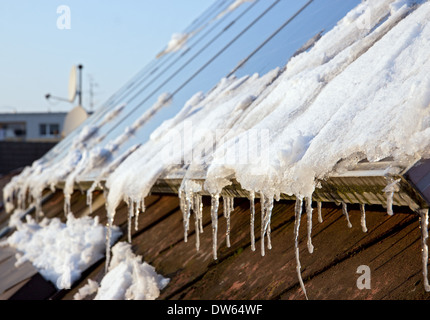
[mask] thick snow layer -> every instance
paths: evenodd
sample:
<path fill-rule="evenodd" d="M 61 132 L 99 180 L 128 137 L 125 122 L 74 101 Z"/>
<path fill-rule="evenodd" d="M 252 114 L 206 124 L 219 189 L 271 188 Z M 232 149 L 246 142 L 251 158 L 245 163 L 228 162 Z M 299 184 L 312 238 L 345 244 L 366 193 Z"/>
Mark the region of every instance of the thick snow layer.
<path fill-rule="evenodd" d="M 78 300 L 82 299 L 86 296 L 97 292 L 94 300 L 155 300 L 159 295 L 161 290 L 168 284 L 169 280 L 156 273 L 154 268 L 145 262 L 142 263 L 142 258 L 136 255 L 132 252 L 130 244 L 123 242 L 118 242 L 112 249 L 112 259 L 109 266 L 109 271 L 103 278 L 99 286 L 96 282 L 90 280 L 87 285 L 81 288 L 74 298 Z"/>
<path fill-rule="evenodd" d="M 192 97 L 176 117 L 163 123 L 153 134 L 150 140 L 124 161 L 108 178 L 108 205 L 112 212 L 122 198 L 129 197 L 136 201 L 147 195 L 159 176 L 178 166 L 187 168 L 186 179 L 201 176 L 206 178 L 204 188 L 212 194 L 216 194 L 235 177 L 245 189 L 273 197 L 281 193 L 293 194 L 304 198 L 311 196 L 319 179 L 323 179 L 336 170 L 339 161 L 349 159 L 351 165 L 365 158 L 374 161 L 391 156 L 400 164 L 411 163 L 422 157 L 428 157 L 430 114 L 429 110 L 430 94 L 430 65 L 429 52 L 430 46 L 429 3 L 425 3 L 408 15 L 411 8 L 406 1 L 391 1 L 363 2 L 318 41 L 312 49 L 293 58 L 281 74 L 276 70 L 261 77 L 257 75 L 240 79 L 224 79 L 208 94 L 199 93 Z"/>
<path fill-rule="evenodd" d="M 65 224 L 61 222 L 59 218 L 49 219 L 45 218 L 39 224 L 29 216 L 26 216 L 27 220 L 25 223 L 20 221 L 15 224 L 17 229 L 4 243 L 15 248 L 20 252 L 17 262 L 18 265 L 25 261 L 30 261 L 37 269 L 43 277 L 55 284 L 58 289 L 69 289 L 74 281 L 80 278 L 81 272 L 85 270 L 95 262 L 104 257 L 106 236 L 106 228 L 98 223 L 98 217 L 93 219 L 89 217 L 76 218 L 70 213 Z M 121 234 L 118 227 L 113 227 L 111 241 L 115 241 Z"/>

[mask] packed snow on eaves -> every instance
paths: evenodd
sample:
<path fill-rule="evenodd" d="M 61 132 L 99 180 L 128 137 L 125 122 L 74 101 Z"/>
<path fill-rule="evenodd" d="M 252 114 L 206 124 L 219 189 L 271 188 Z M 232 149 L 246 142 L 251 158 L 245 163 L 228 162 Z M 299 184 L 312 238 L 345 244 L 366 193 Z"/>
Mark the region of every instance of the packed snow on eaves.
<path fill-rule="evenodd" d="M 212 195 L 213 255 L 216 260 L 217 211 L 221 191 L 235 179 L 248 193 L 252 203 L 255 196 L 260 196 L 263 206 L 262 255 L 266 236 L 270 247 L 270 220 L 273 203 L 283 194 L 296 196 L 296 248 L 303 200 L 306 200 L 308 216 L 312 213 L 311 198 L 320 181 L 345 168 L 338 165 L 341 160 L 350 167 L 365 159 L 372 163 L 388 157 L 393 159 L 392 171 L 430 157 L 430 1 L 383 0 L 378 1 L 363 1 L 308 50 L 290 59 L 284 68 L 273 70 L 263 75 L 256 74 L 240 78 L 232 77 L 222 79 L 209 93 L 200 92 L 191 97 L 178 114 L 155 130 L 148 141 L 134 146 L 104 167 L 87 194 L 89 200 L 93 189 L 104 181 L 109 227 L 107 231 L 108 244 L 114 233 L 112 224 L 117 206 L 124 200 L 130 205 L 130 220 L 145 210 L 144 201 L 157 179 L 181 171 L 183 179 L 179 195 L 183 212 L 185 235 L 188 231 L 190 215 L 194 213 L 197 223 L 201 220 L 201 192 Z M 98 165 L 97 159 L 114 153 L 117 144 L 125 140 L 138 127 L 126 128 L 122 136 L 103 148 L 95 147 L 100 139 L 96 126 L 87 126 L 75 140 L 67 156 L 60 160 L 42 159 L 27 168 L 4 189 L 8 211 L 21 210 L 28 191 L 37 205 L 45 188 L 53 188 L 61 181 L 68 181 L 64 190 L 66 201 L 70 196 L 70 187 Z M 163 95 L 151 110 L 144 114 L 138 126 L 144 125 L 147 118 L 171 100 L 169 95 Z M 226 219 L 233 205 L 231 198 L 224 197 Z M 105 117 L 105 122 L 109 121 L 122 110 L 120 106 Z M 308 249 L 312 252 L 311 232 L 312 226 L 308 224 Z M 427 230 L 427 211 L 423 210 L 423 229 Z M 300 260 L 296 249 L 297 271 L 300 280 Z M 427 260 L 427 246 L 423 250 L 424 266 Z M 110 249 L 106 248 L 107 260 L 110 261 Z M 251 225 L 255 213 L 251 205 Z M 424 286 L 429 290 L 427 279 Z"/>

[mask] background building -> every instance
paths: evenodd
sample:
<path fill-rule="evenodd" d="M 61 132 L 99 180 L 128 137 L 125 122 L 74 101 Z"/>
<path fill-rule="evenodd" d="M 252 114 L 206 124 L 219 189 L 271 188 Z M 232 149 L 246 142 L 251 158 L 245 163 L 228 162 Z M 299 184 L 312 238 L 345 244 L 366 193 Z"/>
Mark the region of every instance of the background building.
<path fill-rule="evenodd" d="M 0 141 L 26 141 L 28 142 L 35 141 L 42 142 L 40 141 L 58 142 L 60 139 L 64 121 L 67 114 L 66 112 L 49 112 L 45 113 L 39 112 L 41 113 L 0 113 Z"/>

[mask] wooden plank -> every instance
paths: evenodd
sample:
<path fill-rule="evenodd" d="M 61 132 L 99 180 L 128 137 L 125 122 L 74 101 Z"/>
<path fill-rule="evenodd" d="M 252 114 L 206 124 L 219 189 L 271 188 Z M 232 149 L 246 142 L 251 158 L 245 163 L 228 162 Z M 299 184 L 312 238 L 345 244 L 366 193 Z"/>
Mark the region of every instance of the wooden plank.
<path fill-rule="evenodd" d="M 16 260 L 15 256 L 16 252 L 13 248 L 7 247 L 0 247 L 0 254 L 1 258 L 0 265 L 0 293 L 3 293 L 16 285 L 21 282 L 25 280 L 30 278 L 37 273 L 37 271 L 30 262 L 27 261 L 17 267 L 15 266 Z"/>
<path fill-rule="evenodd" d="M 249 245 L 217 264 L 212 266 L 202 275 L 194 279 L 189 286 L 184 286 L 184 290 L 176 292 L 173 296 L 168 296 L 168 291 L 162 296 L 177 299 L 269 299 L 286 298 L 303 299 L 304 295 L 299 287 L 295 260 L 293 234 L 294 223 L 288 222 L 272 232 L 272 250 L 267 250 L 264 258 L 257 252 L 251 252 Z M 350 218 L 354 228 L 347 228 L 345 218 L 337 207 L 329 207 L 324 209 L 325 218 L 323 224 L 318 224 L 314 214 L 313 243 L 315 247 L 313 254 L 307 253 L 306 242 L 306 214 L 302 218 L 302 223 L 300 229 L 300 252 L 303 277 L 310 299 L 316 290 L 306 279 L 331 269 L 342 261 L 346 261 L 357 254 L 363 247 L 367 247 L 393 234 L 403 226 L 409 225 L 414 217 L 410 215 L 400 214 L 389 218 L 384 212 L 368 212 L 368 233 L 363 233 L 360 226 L 360 216 L 358 210 L 351 210 Z M 348 283 L 325 277 L 325 287 L 338 286 L 350 287 Z M 324 299 L 337 298 L 326 292 L 324 296 L 318 297 Z M 355 280 L 355 271 L 358 265 L 352 264 L 355 268 L 351 278 Z M 341 299 L 347 299 L 347 296 L 336 296 Z M 392 276 L 389 280 L 396 282 Z M 290 294 L 292 289 L 296 295 Z M 422 265 L 417 263 L 418 268 Z M 181 274 L 187 271 L 182 270 Z"/>

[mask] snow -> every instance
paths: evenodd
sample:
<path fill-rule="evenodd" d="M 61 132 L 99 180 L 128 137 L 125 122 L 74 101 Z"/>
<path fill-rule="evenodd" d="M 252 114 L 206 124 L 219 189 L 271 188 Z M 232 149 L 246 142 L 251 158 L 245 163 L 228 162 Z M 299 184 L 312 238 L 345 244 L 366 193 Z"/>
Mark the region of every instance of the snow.
<path fill-rule="evenodd" d="M 308 250 L 312 252 L 311 232 L 312 196 L 321 181 L 348 165 L 352 167 L 365 158 L 372 163 L 385 158 L 392 158 L 396 169 L 408 166 L 423 158 L 430 158 L 430 3 L 426 1 L 381 0 L 362 2 L 316 42 L 313 47 L 291 58 L 284 68 L 272 70 L 266 74 L 224 78 L 208 93 L 199 92 L 191 97 L 176 116 L 166 121 L 154 131 L 147 142 L 137 145 L 117 162 L 111 160 L 114 151 L 156 112 L 171 100 L 168 94 L 161 96 L 157 103 L 132 126 L 125 128 L 124 133 L 100 149 L 97 143 L 102 140 L 98 129 L 119 114 L 123 108 L 116 109 L 99 124 L 85 127 L 73 143 L 67 155 L 56 162 L 42 159 L 26 169 L 3 190 L 8 212 L 14 210 L 13 197 L 18 199 L 17 209 L 23 210 L 28 190 L 38 209 L 43 188 L 53 187 L 60 181 L 65 180 L 65 214 L 70 212 L 70 197 L 74 184 L 83 173 L 97 166 L 108 168 L 93 184 L 92 191 L 104 178 L 108 219 L 107 243 L 110 242 L 116 208 L 123 199 L 144 211 L 143 199 L 148 195 L 157 179 L 180 170 L 185 173 L 179 194 L 184 222 L 184 240 L 187 240 L 191 210 L 196 216 L 196 232 L 201 226 L 201 201 L 197 196 L 203 191 L 209 193 L 212 199 L 211 210 L 213 245 L 213 257 L 217 260 L 218 210 L 221 193 L 235 179 L 250 195 L 252 205 L 257 193 L 262 201 L 261 251 L 264 256 L 266 235 L 270 249 L 270 222 L 273 203 L 281 194 L 292 195 L 297 198 L 295 236 L 297 271 L 302 289 L 306 293 L 300 274 L 298 236 L 303 198 L 308 216 Z M 120 264 L 114 273 L 123 282 L 114 284 L 125 291 L 118 296 L 124 296 L 129 289 L 124 289 L 135 273 L 127 266 Z M 189 35 L 177 34 L 172 37 L 165 52 L 178 50 L 184 46 Z M 397 185 L 387 182 L 387 213 L 392 214 L 392 198 Z M 252 239 L 253 235 L 255 209 L 251 206 L 250 223 Z M 341 207 L 351 228 L 347 208 L 344 202 Z M 230 12 L 245 2 L 238 0 L 231 5 Z M 364 206 L 362 212 L 362 229 L 366 231 Z M 136 210 L 130 207 L 130 220 L 137 216 Z M 318 205 L 318 220 L 322 222 L 320 201 Z M 110 251 L 107 245 L 106 258 L 110 262 Z M 195 247 L 199 248 L 198 236 Z M 225 218 L 230 219 L 228 211 Z"/>
<path fill-rule="evenodd" d="M 71 214 L 69 214 L 66 223 L 62 223 L 59 218 L 50 219 L 44 218 L 39 224 L 27 214 L 25 222 L 18 221 L 16 224 L 17 230 L 5 240 L 5 244 L 17 249 L 19 253 L 16 265 L 19 265 L 26 261 L 30 261 L 36 268 L 44 278 L 50 281 L 59 289 L 69 289 L 75 280 L 79 279 L 83 271 L 100 259 L 104 257 L 106 232 L 105 227 L 99 224 L 97 216 L 95 219 L 88 217 L 76 218 Z M 115 241 L 122 234 L 117 226 L 113 230 L 112 241 Z"/>
<path fill-rule="evenodd" d="M 109 271 L 102 279 L 94 300 L 155 300 L 159 295 L 161 290 L 168 284 L 169 280 L 156 273 L 154 268 L 145 262 L 142 263 L 142 257 L 135 255 L 132 251 L 130 244 L 123 242 L 118 242 L 112 249 L 112 259 L 109 266 Z M 88 285 L 94 287 L 93 282 Z M 75 298 L 83 298 L 80 295 Z M 89 292 L 94 292 L 94 290 L 89 290 Z"/>
<path fill-rule="evenodd" d="M 166 48 L 161 52 L 157 54 L 157 58 L 159 58 L 166 54 L 173 52 L 176 52 L 184 48 L 188 39 L 190 38 L 190 34 L 186 33 L 174 33 L 169 41 Z"/>
<path fill-rule="evenodd" d="M 162 276 L 156 273 L 154 268 L 145 262 L 142 263 L 142 257 L 134 254 L 129 243 L 123 242 L 118 242 L 112 249 L 112 259 L 109 266 L 109 271 L 103 278 L 99 284 L 95 281 L 89 279 L 87 284 L 79 289 L 78 293 L 74 297 L 75 300 L 81 300 L 90 295 L 95 294 L 94 300 L 155 300 L 159 295 L 161 290 L 169 283 L 169 279 Z"/>

